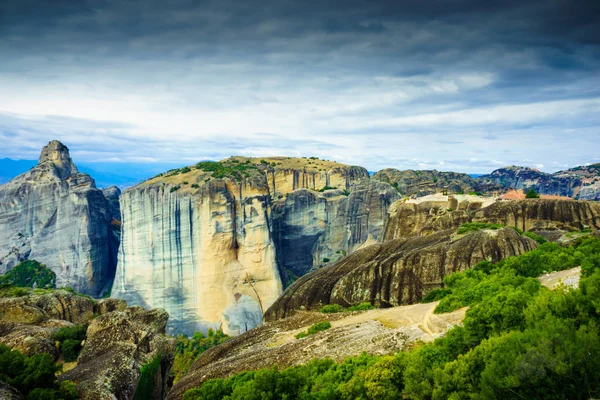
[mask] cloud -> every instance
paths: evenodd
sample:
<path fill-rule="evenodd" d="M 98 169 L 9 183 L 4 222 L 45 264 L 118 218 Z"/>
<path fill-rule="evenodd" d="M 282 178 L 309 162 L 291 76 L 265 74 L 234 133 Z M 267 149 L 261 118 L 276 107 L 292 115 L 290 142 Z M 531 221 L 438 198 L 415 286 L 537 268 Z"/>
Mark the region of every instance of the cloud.
<path fill-rule="evenodd" d="M 80 156 L 95 160 L 155 160 L 159 161 L 216 159 L 233 154 L 260 155 L 282 154 L 323 156 L 375 169 L 388 166 L 415 168 L 428 160 L 445 160 L 444 168 L 486 173 L 499 160 L 517 164 L 530 156 L 551 171 L 560 167 L 554 163 L 574 165 L 593 158 L 599 137 L 600 112 L 600 10 L 597 2 L 570 2 L 566 0 L 483 2 L 474 0 L 386 1 L 293 2 L 270 0 L 251 2 L 177 0 L 173 2 L 151 0 L 143 2 L 6 0 L 0 6 L 0 136 L 4 141 L 0 157 L 29 158 L 49 139 L 61 138 Z"/>

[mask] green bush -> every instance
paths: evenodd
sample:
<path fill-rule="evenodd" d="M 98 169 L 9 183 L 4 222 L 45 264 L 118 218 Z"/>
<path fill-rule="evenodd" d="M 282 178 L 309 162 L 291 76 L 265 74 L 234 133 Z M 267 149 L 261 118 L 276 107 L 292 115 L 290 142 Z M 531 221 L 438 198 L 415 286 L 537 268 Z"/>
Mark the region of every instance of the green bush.
<path fill-rule="evenodd" d="M 466 223 L 461 225 L 457 232 L 458 234 L 462 234 L 470 232 L 473 232 L 484 229 L 491 229 L 496 230 L 502 228 L 503 226 L 499 224 L 484 223 L 478 222 L 475 222 L 471 223 Z"/>
<path fill-rule="evenodd" d="M 199 185 L 195 183 L 190 186 L 193 188 L 198 189 L 199 187 Z"/>
<path fill-rule="evenodd" d="M 46 399 L 44 398 L 70 400 L 74 397 L 68 397 L 68 392 L 62 394 L 56 378 L 56 374 L 61 371 L 61 366 L 57 365 L 49 354 L 37 354 L 30 357 L 23 354 L 4 345 L 0 344 L 0 381 L 4 382 L 14 387 L 23 395 L 28 399 Z"/>
<path fill-rule="evenodd" d="M 155 381 L 156 374 L 159 370 L 162 359 L 162 355 L 163 354 L 159 353 L 150 361 L 142 366 L 140 371 L 141 375 L 133 399 L 136 400 L 142 400 L 151 399 L 154 391 Z"/>
<path fill-rule="evenodd" d="M 190 172 L 191 170 L 190 168 L 186 166 L 187 167 L 182 168 L 180 171 L 181 174 L 184 174 Z"/>
<path fill-rule="evenodd" d="M 536 241 L 537 243 L 542 244 L 543 244 L 549 241 L 548 240 L 542 236 L 536 234 L 532 232 L 524 232 L 523 235 L 532 239 Z"/>
<path fill-rule="evenodd" d="M 56 288 L 56 277 L 55 273 L 44 265 L 34 260 L 28 260 L 22 262 L 4 274 L 0 276 L 0 284 L 7 284 L 16 287 L 35 287 L 43 289 L 48 288 Z"/>
<path fill-rule="evenodd" d="M 363 302 L 358 305 L 349 307 L 346 309 L 349 311 L 364 311 L 371 310 L 375 308 L 370 302 Z"/>
<path fill-rule="evenodd" d="M 328 321 L 320 321 L 309 327 L 308 332 L 309 335 L 315 334 L 321 331 L 323 331 L 331 328 L 331 323 Z"/>
<path fill-rule="evenodd" d="M 436 288 L 427 293 L 427 295 L 423 298 L 421 302 L 424 303 L 428 303 L 437 301 L 442 299 L 448 295 L 452 294 L 452 290 L 447 288 Z"/>
<path fill-rule="evenodd" d="M 210 348 L 220 345 L 231 338 L 220 330 L 209 329 L 206 336 L 199 332 L 195 332 L 191 339 L 181 334 L 177 337 L 175 357 L 171 371 L 171 374 L 174 378 L 174 382 L 177 382 L 189 369 L 192 363 L 197 359 L 199 355 Z"/>
<path fill-rule="evenodd" d="M 62 355 L 64 361 L 69 362 L 76 361 L 81 350 L 82 346 L 81 344 L 82 342 L 78 340 L 67 339 L 60 344 L 61 355 Z"/>
<path fill-rule="evenodd" d="M 534 189 L 535 188 L 530 188 L 528 192 L 526 194 L 526 198 L 529 199 L 533 199 L 540 198 L 540 197 Z"/>
<path fill-rule="evenodd" d="M 53 336 L 54 340 L 60 343 L 60 349 L 63 360 L 67 362 L 71 362 L 76 361 L 82 348 L 82 341 L 86 339 L 86 334 L 87 328 L 82 325 L 77 325 L 73 326 L 60 328 Z"/>
<path fill-rule="evenodd" d="M 324 259 L 323 257 L 323 262 L 326 263 L 330 262 L 330 259 L 325 257 Z"/>
<path fill-rule="evenodd" d="M 180 189 L 180 186 L 178 185 L 176 186 L 174 186 L 170 188 L 170 193 L 172 193 Z"/>
<path fill-rule="evenodd" d="M 300 339 L 308 336 L 308 333 L 304 331 L 302 332 L 301 332 L 295 335 L 296 340 L 297 339 Z"/>
<path fill-rule="evenodd" d="M 321 306 L 320 312 L 325 313 L 335 313 L 342 312 L 344 309 L 341 305 L 337 304 L 329 304 L 322 307 Z"/>

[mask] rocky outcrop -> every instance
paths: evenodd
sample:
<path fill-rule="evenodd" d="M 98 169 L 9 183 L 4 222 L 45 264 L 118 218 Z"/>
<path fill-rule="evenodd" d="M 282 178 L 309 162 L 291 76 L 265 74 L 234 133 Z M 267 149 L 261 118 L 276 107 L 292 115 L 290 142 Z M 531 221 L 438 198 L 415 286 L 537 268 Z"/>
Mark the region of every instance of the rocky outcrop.
<path fill-rule="evenodd" d="M 446 190 L 450 193 L 457 193 L 480 192 L 482 188 L 477 180 L 464 173 L 448 172 L 443 172 L 435 170 L 405 170 L 401 171 L 393 168 L 389 168 L 378 171 L 373 175 L 373 179 L 391 184 L 401 193 L 408 196 L 423 196 Z"/>
<path fill-rule="evenodd" d="M 576 167 L 568 170 L 556 172 L 553 176 L 560 178 L 566 178 L 581 180 L 581 187 L 579 188 L 579 192 L 576 198 L 580 200 L 599 201 L 600 199 L 600 163 L 599 163 L 589 165 Z"/>
<path fill-rule="evenodd" d="M 167 388 L 167 379 L 174 356 L 173 343 L 163 334 L 169 315 L 163 310 L 144 310 L 139 307 L 132 307 L 121 311 L 113 311 L 94 319 L 88 327 L 86 341 L 75 367 L 59 376 L 59 380 L 69 380 L 75 382 L 81 399 L 95 400 L 115 398 L 121 400 L 131 399 L 135 393 L 141 376 L 141 367 L 159 358 L 159 365 L 153 380 L 154 384 L 152 399 L 164 399 Z"/>
<path fill-rule="evenodd" d="M 140 307 L 128 307 L 123 300 L 110 298 L 97 301 L 88 297 L 62 290 L 43 290 L 21 289 L 23 295 L 19 297 L 0 297 L 0 343 L 29 356 L 46 352 L 56 359 L 60 355 L 53 336 L 61 328 L 76 325 L 87 326 L 87 336 L 75 367 L 59 376 L 59 380 L 70 380 L 76 383 L 80 398 L 92 400 L 103 399 L 131 399 L 137 388 L 141 373 L 141 367 L 160 356 L 160 365 L 154 379 L 154 394 L 151 399 L 161 399 L 165 398 L 167 377 L 174 358 L 172 339 L 164 335 L 168 314 L 162 309 L 145 310 Z M 0 385 L 0 394 L 3 389 Z"/>
<path fill-rule="evenodd" d="M 389 219 L 385 229 L 384 240 L 389 240 L 430 234 L 447 229 L 455 230 L 465 223 L 472 222 L 481 222 L 513 226 L 526 231 L 577 231 L 587 229 L 595 230 L 599 229 L 600 203 L 582 201 L 547 199 L 532 199 L 509 201 L 498 201 L 486 202 L 485 198 L 479 198 L 471 196 L 450 196 L 447 201 L 401 202 L 393 203 L 389 210 Z"/>
<path fill-rule="evenodd" d="M 476 211 L 472 216 L 472 222 L 483 222 L 496 223 L 508 226 L 514 226 L 525 231 L 553 231 L 557 230 L 568 231 L 580 231 L 586 229 L 596 230 L 600 229 L 600 203 L 583 201 L 573 201 L 542 199 L 529 199 L 520 201 L 501 201 Z"/>
<path fill-rule="evenodd" d="M 478 180 L 483 187 L 499 185 L 506 189 L 518 189 L 527 190 L 533 188 L 538 194 L 566 196 L 575 198 L 578 194 L 582 183 L 581 179 L 575 175 L 569 176 L 547 174 L 535 169 L 524 167 L 514 166 L 510 166 L 493 171 L 491 174 L 481 176 Z"/>
<path fill-rule="evenodd" d="M 120 205 L 119 201 L 121 193 L 121 190 L 116 186 L 111 186 L 103 189 L 102 188 L 102 192 L 108 202 L 110 214 L 110 217 L 117 221 L 121 221 L 120 212 Z"/>
<path fill-rule="evenodd" d="M 373 245 L 357 251 L 334 265 L 320 269 L 297 280 L 284 293 L 266 312 L 265 320 L 273 320 L 283 318 L 300 309 L 317 309 L 326 304 L 354 305 L 364 302 L 369 302 L 377 307 L 390 307 L 418 302 L 431 290 L 442 286 L 443 278 L 450 273 L 465 270 L 484 260 L 495 262 L 508 257 L 521 254 L 537 247 L 537 242 L 520 235 L 513 229 L 505 228 L 498 230 L 483 230 L 462 236 L 455 236 L 454 231 L 444 231 L 425 236 L 393 240 Z"/>
<path fill-rule="evenodd" d="M 101 190 L 97 189 L 92 178 L 88 175 L 78 172 L 69 155 L 68 149 L 60 142 L 52 141 L 43 149 L 37 166 L 0 187 L 0 273 L 4 273 L 25 259 L 36 259 L 51 268 L 57 276 L 57 287 L 70 286 L 80 292 L 95 296 L 101 296 L 108 291 L 113 280 L 119 239 L 115 234 L 115 226 L 111 224 L 112 215 L 109 204 Z"/>
<path fill-rule="evenodd" d="M 281 275 L 300 275 L 328 260 L 334 260 L 355 249 L 368 240 L 380 237 L 387 214 L 386 208 L 398 196 L 388 184 L 369 181 L 366 169 L 315 159 L 274 158 L 256 159 L 236 157 L 217 163 L 200 163 L 196 166 L 171 171 L 125 191 L 121 197 L 123 226 L 118 268 L 112 294 L 140 306 L 165 308 L 171 316 L 168 330 L 190 334 L 197 330 L 205 331 L 209 328 L 221 328 L 229 335 L 238 335 L 260 324 L 264 312 L 278 297 L 283 288 Z"/>
<path fill-rule="evenodd" d="M 13 387 L 9 385 L 4 382 L 0 381 L 0 399 L 7 400 L 24 400 L 23 396 Z"/>

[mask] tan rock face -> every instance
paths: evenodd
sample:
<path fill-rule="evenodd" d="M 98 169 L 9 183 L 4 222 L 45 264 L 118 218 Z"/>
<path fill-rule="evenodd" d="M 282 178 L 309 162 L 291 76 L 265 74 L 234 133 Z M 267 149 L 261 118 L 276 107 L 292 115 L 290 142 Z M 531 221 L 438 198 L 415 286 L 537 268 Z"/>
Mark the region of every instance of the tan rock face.
<path fill-rule="evenodd" d="M 192 167 L 180 174 L 167 174 L 125 191 L 121 198 L 123 225 L 118 267 L 112 294 L 133 304 L 165 308 L 171 316 L 168 330 L 190 334 L 197 330 L 205 331 L 209 328 L 221 328 L 229 335 L 240 334 L 260 324 L 263 314 L 281 293 L 283 285 L 280 271 L 301 275 L 328 259 L 332 261 L 357 248 L 371 236 L 377 239 L 381 235 L 388 205 L 398 198 L 396 191 L 387 184 L 369 181 L 367 170 L 321 160 L 280 158 L 252 159 L 237 157 L 224 162 L 227 168 L 243 172 L 223 179 L 213 179 L 214 173 L 197 170 Z M 297 250 L 293 254 L 287 251 L 292 242 Z M 319 192 L 327 187 L 339 188 Z"/>
<path fill-rule="evenodd" d="M 34 259 L 44 264 L 56 273 L 58 287 L 71 286 L 79 292 L 99 297 L 108 291 L 114 277 L 118 244 L 118 236 L 110 222 L 112 218 L 109 204 L 101 190 L 97 189 L 91 176 L 78 172 L 69 155 L 67 148 L 58 141 L 52 141 L 43 149 L 37 166 L 0 187 L 0 273 L 4 273 L 26 259 Z"/>

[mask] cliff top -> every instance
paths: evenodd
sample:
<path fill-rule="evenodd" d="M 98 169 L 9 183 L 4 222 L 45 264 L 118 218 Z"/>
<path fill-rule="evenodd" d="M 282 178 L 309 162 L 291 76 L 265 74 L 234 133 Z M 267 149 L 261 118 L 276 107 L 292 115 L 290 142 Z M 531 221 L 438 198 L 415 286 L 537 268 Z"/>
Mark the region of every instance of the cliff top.
<path fill-rule="evenodd" d="M 253 157 L 233 156 L 217 162 L 213 161 L 205 161 L 189 166 L 168 171 L 158 175 L 137 186 L 148 186 L 156 184 L 185 185 L 196 188 L 208 182 L 212 179 L 227 178 L 238 181 L 255 176 L 263 176 L 266 171 L 298 170 L 315 173 L 320 172 L 326 172 L 338 169 L 348 169 L 353 167 L 342 163 L 310 157 L 299 158 L 291 157 Z"/>

